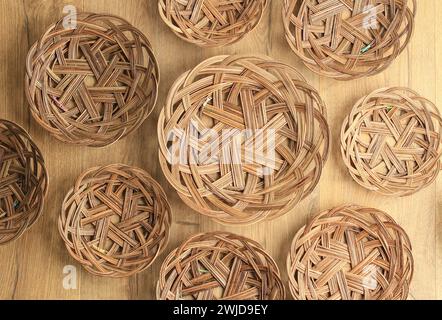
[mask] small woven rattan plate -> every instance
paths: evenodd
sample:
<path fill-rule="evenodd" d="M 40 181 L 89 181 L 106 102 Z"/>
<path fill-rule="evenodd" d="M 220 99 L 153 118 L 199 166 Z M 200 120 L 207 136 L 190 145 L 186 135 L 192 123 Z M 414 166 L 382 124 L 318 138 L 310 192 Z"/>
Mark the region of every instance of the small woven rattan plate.
<path fill-rule="evenodd" d="M 167 244 L 171 219 L 171 210 L 164 192 L 161 187 L 152 177 L 142 170 L 124 165 L 117 164 L 89 169 L 78 178 L 74 186 L 68 193 L 63 202 L 61 214 L 59 218 L 59 231 L 71 256 L 83 265 L 85 269 L 95 275 L 114 277 L 127 277 L 142 271 L 149 267 Z"/>
<path fill-rule="evenodd" d="M 225 232 L 213 232 L 215 233 L 200 234 L 192 237 L 186 241 L 178 248 L 171 252 L 162 265 L 157 288 L 157 298 L 164 300 L 284 300 L 285 292 L 278 268 L 275 262 L 264 250 L 261 245 L 244 237 Z"/>
<path fill-rule="evenodd" d="M 124 137 L 139 127 L 153 110 L 157 98 L 159 78 L 159 69 L 148 39 L 137 29 L 128 22 L 116 16 L 82 13 L 75 17 L 76 29 L 65 28 L 64 22 L 68 17 L 51 26 L 37 43 L 32 46 L 27 57 L 25 89 L 31 112 L 36 121 L 58 139 L 65 142 L 96 147 L 106 146 Z"/>
<path fill-rule="evenodd" d="M 182 75 L 171 88 L 164 109 L 159 117 L 158 132 L 160 144 L 160 163 L 167 179 L 177 191 L 183 201 L 195 210 L 225 224 L 249 224 L 276 218 L 289 212 L 303 199 L 310 194 L 318 183 L 329 151 L 329 129 L 326 119 L 326 108 L 317 91 L 307 83 L 299 72 L 287 65 L 262 56 L 218 56 L 205 61 L 192 70 Z"/>
<path fill-rule="evenodd" d="M 5 244 L 17 239 L 28 229 L 33 225 L 42 214 L 44 202 L 48 191 L 48 176 L 44 160 L 42 154 L 37 146 L 27 132 L 21 127 L 16 124 L 9 121 L 0 119 L 0 245 Z"/>
<path fill-rule="evenodd" d="M 359 0 L 284 0 L 283 19 L 287 41 L 293 50 L 303 61 L 309 69 L 322 75 L 340 80 L 350 80 L 379 73 L 386 69 L 405 48 L 409 42 L 414 28 L 414 19 L 416 12 L 416 0 L 375 0 L 371 1 Z"/>
<path fill-rule="evenodd" d="M 409 287 L 413 274 L 413 260 L 409 238 L 405 232 L 390 216 L 378 210 L 354 205 L 346 205 L 322 212 L 316 216 L 304 227 L 297 233 L 293 241 L 287 263 L 291 293 L 295 299 L 304 300 L 404 300 L 408 298 Z"/>
<path fill-rule="evenodd" d="M 344 121 L 341 134 L 341 148 L 343 160 L 354 180 L 362 186 L 370 190 L 389 196 L 406 196 L 415 193 L 431 184 L 435 180 L 441 169 L 442 142 L 441 138 L 442 130 L 442 119 L 438 108 L 431 102 L 408 88 L 389 88 L 377 90 L 357 102 L 350 114 Z"/>
<path fill-rule="evenodd" d="M 268 0 L 226 0 L 222 1 L 216 0 L 158 0 L 159 13 L 162 19 L 175 34 L 182 39 L 202 47 L 215 47 L 229 45 L 239 41 L 256 27 L 262 19 Z"/>

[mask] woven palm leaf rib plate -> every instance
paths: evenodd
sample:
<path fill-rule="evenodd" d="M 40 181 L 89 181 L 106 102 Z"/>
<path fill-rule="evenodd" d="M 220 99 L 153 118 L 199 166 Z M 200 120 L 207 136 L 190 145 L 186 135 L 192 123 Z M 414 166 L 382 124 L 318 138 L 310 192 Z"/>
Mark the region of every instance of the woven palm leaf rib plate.
<path fill-rule="evenodd" d="M 39 149 L 27 132 L 15 123 L 6 120 L 0 119 L 0 246 L 17 239 L 36 222 L 42 213 L 44 202 L 47 195 L 48 187 L 48 176 L 43 157 Z"/>
<path fill-rule="evenodd" d="M 327 123 L 325 106 L 315 89 L 306 83 L 302 75 L 289 66 L 262 56 L 218 56 L 205 61 L 192 70 L 182 75 L 171 88 L 164 108 L 159 119 L 158 132 L 160 144 L 160 163 L 166 177 L 184 202 L 195 210 L 224 224 L 250 224 L 278 217 L 287 213 L 312 192 L 319 180 L 329 152 L 329 128 Z"/>
<path fill-rule="evenodd" d="M 163 20 L 174 33 L 182 39 L 202 47 L 215 47 L 229 45 L 234 43 L 240 40 L 257 26 L 262 19 L 268 0 L 227 0 L 223 1 L 213 0 L 158 0 L 159 13 Z"/>
<path fill-rule="evenodd" d="M 144 270 L 150 266 L 165 247 L 168 241 L 171 218 L 171 210 L 165 194 L 161 187 L 152 177 L 142 170 L 132 167 L 117 164 L 88 170 L 79 177 L 74 186 L 68 193 L 63 202 L 62 210 L 59 220 L 59 230 L 68 251 L 72 257 L 83 265 L 87 271 L 95 275 L 114 277 L 125 277 L 133 275 Z"/>
<path fill-rule="evenodd" d="M 354 180 L 362 186 L 370 190 L 389 196 L 407 196 L 415 193 L 431 184 L 439 174 L 441 167 L 442 143 L 441 139 L 442 129 L 442 119 L 438 108 L 431 102 L 409 88 L 396 88 L 379 89 L 358 101 L 349 115 L 344 121 L 341 133 L 341 149 L 344 162 Z"/>
<path fill-rule="evenodd" d="M 409 287 L 413 274 L 413 260 L 409 238 L 405 232 L 390 216 L 378 210 L 354 205 L 346 205 L 320 213 L 298 232 L 293 241 L 287 261 L 287 265 L 291 293 L 295 299 L 304 300 L 404 300 L 408 298 Z"/>
<path fill-rule="evenodd" d="M 321 75 L 334 78 L 338 80 L 350 80 L 366 76 L 374 75 L 383 71 L 401 54 L 410 41 L 414 28 L 414 18 L 416 14 L 416 0 L 410 0 L 284 0 L 283 17 L 287 41 L 292 49 L 303 61 L 309 69 Z"/>
<path fill-rule="evenodd" d="M 157 298 L 163 300 L 283 300 L 285 296 L 285 291 L 277 265 L 258 243 L 243 237 L 225 232 L 215 232 L 193 236 L 168 255 L 161 268 L 160 276 L 157 286 Z"/>
<path fill-rule="evenodd" d="M 74 20 L 77 24 L 76 29 L 65 29 L 64 24 L 65 18 L 50 27 L 38 42 L 33 45 L 27 57 L 26 72 L 26 93 L 32 114 L 36 121 L 61 141 L 74 144 L 101 147 L 108 145 L 126 136 L 139 127 L 152 111 L 155 105 L 158 91 L 159 73 L 158 65 L 153 53 L 151 45 L 145 36 L 128 22 L 116 16 L 82 13 Z"/>

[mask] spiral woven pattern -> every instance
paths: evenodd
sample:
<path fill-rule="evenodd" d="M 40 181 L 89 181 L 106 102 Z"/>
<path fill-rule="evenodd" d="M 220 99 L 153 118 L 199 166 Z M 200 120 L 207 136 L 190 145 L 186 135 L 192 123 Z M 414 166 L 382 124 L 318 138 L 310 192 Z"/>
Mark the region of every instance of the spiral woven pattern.
<path fill-rule="evenodd" d="M 218 56 L 205 61 L 192 70 L 182 75 L 171 88 L 165 107 L 160 116 L 158 130 L 160 145 L 160 162 L 165 175 L 185 203 L 195 210 L 225 224 L 249 224 L 278 217 L 293 209 L 300 201 L 312 192 L 318 182 L 329 151 L 329 129 L 327 124 L 325 106 L 315 89 L 309 85 L 299 73 L 289 66 L 266 57 L 250 56 Z"/>
<path fill-rule="evenodd" d="M 178 248 L 169 254 L 161 267 L 160 276 L 157 286 L 157 298 L 163 300 L 284 300 L 285 292 L 277 265 L 258 243 L 240 236 L 224 232 L 215 232 L 193 236 Z"/>
<path fill-rule="evenodd" d="M 229 45 L 234 43 L 240 40 L 257 26 L 261 20 L 268 2 L 268 0 L 226 0 L 222 1 L 214 0 L 158 0 L 159 13 L 163 20 L 174 33 L 182 39 L 202 47 L 213 47 Z"/>
<path fill-rule="evenodd" d="M 291 293 L 296 300 L 404 300 L 408 298 L 409 287 L 413 273 L 413 260 L 409 238 L 405 232 L 390 216 L 378 210 L 354 205 L 347 205 L 320 213 L 298 232 L 293 241 L 287 263 Z"/>
<path fill-rule="evenodd" d="M 117 164 L 104 167 L 90 169 L 81 175 L 77 180 L 74 187 L 69 191 L 63 202 L 62 209 L 58 224 L 60 233 L 71 256 L 85 267 L 87 271 L 95 275 L 114 277 L 127 277 L 142 271 L 149 267 L 167 244 L 169 233 L 171 217 L 171 210 L 164 192 L 158 183 L 142 169 Z"/>
<path fill-rule="evenodd" d="M 442 141 L 441 143 L 442 119 L 439 110 L 433 103 L 408 88 L 396 88 L 379 89 L 358 101 L 349 115 L 344 122 L 341 134 L 341 149 L 343 159 L 353 179 L 364 187 L 388 196 L 408 196 L 426 187 L 435 180 L 441 169 Z"/>
<path fill-rule="evenodd" d="M 47 194 L 48 186 L 48 176 L 43 157 L 39 149 L 25 130 L 14 123 L 6 120 L 0 119 L 0 246 L 17 239 L 28 229 L 35 223 L 42 213 L 45 198 Z"/>
<path fill-rule="evenodd" d="M 96 147 L 106 146 L 124 137 L 139 127 L 152 111 L 157 99 L 159 76 L 158 66 L 148 39 L 138 30 L 126 21 L 116 16 L 82 13 L 76 18 L 65 18 L 50 27 L 38 42 L 33 45 L 28 54 L 26 65 L 26 93 L 32 114 L 35 120 L 58 139 L 65 142 Z M 76 22 L 76 29 L 66 28 L 67 21 Z"/>
<path fill-rule="evenodd" d="M 416 12 L 416 0 L 284 0 L 283 18 L 287 40 L 292 49 L 304 62 L 309 69 L 322 75 L 340 80 L 350 80 L 366 76 L 370 76 L 384 71 L 405 48 L 409 42 L 414 29 L 414 19 Z"/>

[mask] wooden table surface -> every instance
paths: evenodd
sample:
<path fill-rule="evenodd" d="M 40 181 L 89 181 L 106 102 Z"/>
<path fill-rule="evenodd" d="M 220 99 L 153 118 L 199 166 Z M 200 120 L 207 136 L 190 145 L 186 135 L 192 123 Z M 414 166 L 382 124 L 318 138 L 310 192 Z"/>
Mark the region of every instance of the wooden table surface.
<path fill-rule="evenodd" d="M 166 254 L 190 235 L 204 231 L 227 230 L 250 237 L 260 242 L 276 260 L 287 284 L 285 261 L 291 240 L 299 228 L 316 212 L 349 202 L 376 207 L 389 213 L 407 230 L 412 242 L 415 261 L 415 273 L 410 292 L 410 299 L 442 299 L 442 176 L 432 185 L 416 195 L 401 199 L 383 197 L 367 191 L 357 185 L 347 173 L 340 157 L 339 134 L 342 121 L 358 98 L 377 88 L 387 86 L 408 86 L 441 106 L 442 102 L 442 42 L 442 0 L 419 0 L 415 34 L 409 46 L 388 70 L 377 76 L 350 82 L 340 82 L 320 77 L 307 70 L 290 50 L 284 37 L 281 16 L 282 0 L 273 0 L 258 28 L 235 46 L 217 49 L 201 49 L 178 39 L 164 24 L 157 13 L 157 0 L 73 0 L 69 1 L 51 0 L 0 0 L 0 117 L 17 122 L 29 130 L 44 154 L 50 177 L 50 188 L 43 216 L 33 228 L 17 241 L 0 248 L 0 299 L 153 299 L 160 266 Z M 333 141 L 332 152 L 319 185 L 313 194 L 306 199 L 291 213 L 274 221 L 241 228 L 225 227 L 197 214 L 183 204 L 164 178 L 159 165 L 156 126 L 158 115 L 171 85 L 178 76 L 205 59 L 217 54 L 262 53 L 290 64 L 302 72 L 311 84 L 318 89 L 327 106 Z M 108 148 L 96 149 L 66 145 L 53 138 L 37 125 L 30 115 L 23 90 L 25 61 L 28 50 L 49 25 L 63 16 L 63 7 L 70 3 L 80 11 L 111 13 L 122 16 L 144 32 L 151 40 L 160 65 L 161 77 L 159 100 L 154 113 L 137 132 Z M 82 171 L 92 166 L 108 164 L 117 162 L 138 166 L 150 172 L 163 186 L 172 204 L 173 224 L 169 246 L 149 270 L 128 279 L 107 279 L 90 275 L 69 256 L 58 233 L 57 220 L 64 195 Z M 78 287 L 72 291 L 63 287 L 64 267 L 71 265 L 77 267 Z"/>

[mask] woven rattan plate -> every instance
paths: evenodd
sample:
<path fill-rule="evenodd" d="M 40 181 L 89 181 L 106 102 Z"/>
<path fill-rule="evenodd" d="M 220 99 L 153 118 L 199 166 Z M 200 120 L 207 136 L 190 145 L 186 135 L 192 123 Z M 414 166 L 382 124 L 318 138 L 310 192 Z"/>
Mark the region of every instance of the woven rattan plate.
<path fill-rule="evenodd" d="M 330 77 L 340 80 L 350 80 L 379 73 L 386 69 L 405 48 L 409 42 L 414 29 L 414 19 L 416 12 L 416 0 L 373 0 L 284 0 L 283 19 L 287 41 L 293 50 L 303 61 L 309 69 L 324 76 Z"/>
<path fill-rule="evenodd" d="M 405 232 L 390 216 L 378 210 L 354 205 L 346 205 L 322 212 L 314 218 L 298 232 L 293 241 L 287 263 L 291 293 L 295 299 L 304 300 L 403 300 L 408 298 L 409 287 L 413 274 L 413 260 L 409 238 Z"/>
<path fill-rule="evenodd" d="M 216 0 L 158 0 L 159 13 L 163 20 L 174 33 L 182 39 L 202 47 L 215 47 L 229 45 L 239 41 L 258 25 L 263 16 L 268 0 L 226 0 L 222 1 Z"/>
<path fill-rule="evenodd" d="M 42 213 L 44 202 L 48 189 L 48 176 L 44 160 L 42 154 L 37 146 L 29 135 L 23 128 L 12 122 L 6 120 L 0 119 L 0 245 L 6 244 L 18 238 L 35 223 Z"/>
<path fill-rule="evenodd" d="M 159 82 L 159 70 L 148 39 L 137 29 L 128 22 L 116 16 L 83 13 L 75 17 L 76 29 L 65 28 L 64 24 L 65 18 L 50 27 L 37 43 L 32 46 L 28 55 L 26 65 L 26 93 L 32 114 L 36 121 L 61 141 L 81 145 L 100 147 L 108 145 L 124 137 L 139 127 L 152 111 L 156 102 Z"/>
<path fill-rule="evenodd" d="M 224 232 L 213 232 L 215 233 L 200 234 L 192 237 L 186 241 L 178 248 L 171 252 L 162 265 L 157 288 L 157 298 L 164 300 L 284 300 L 285 292 L 277 265 L 258 243 L 240 236 Z"/>
<path fill-rule="evenodd" d="M 176 190 L 183 201 L 195 210 L 225 224 L 249 224 L 278 217 L 287 213 L 312 192 L 319 180 L 329 151 L 329 133 L 325 106 L 317 91 L 306 82 L 300 73 L 287 65 L 262 56 L 218 56 L 205 61 L 192 70 L 182 75 L 171 88 L 164 108 L 159 118 L 158 133 L 160 144 L 160 163 L 167 179 Z"/>
<path fill-rule="evenodd" d="M 89 169 L 78 178 L 74 186 L 68 193 L 63 202 L 61 214 L 59 220 L 59 231 L 71 256 L 83 265 L 85 269 L 95 275 L 114 277 L 127 277 L 142 271 L 149 267 L 167 244 L 169 233 L 171 217 L 170 207 L 164 192 L 160 186 L 152 177 L 142 170 L 124 165 L 117 164 L 98 168 Z"/>
<path fill-rule="evenodd" d="M 344 162 L 354 180 L 364 187 L 388 196 L 408 196 L 430 185 L 436 178 L 441 168 L 442 143 L 441 139 L 442 129 L 442 119 L 438 108 L 431 102 L 410 89 L 406 88 L 389 88 L 377 90 L 357 102 L 350 114 L 344 121 L 341 134 L 341 149 Z"/>

